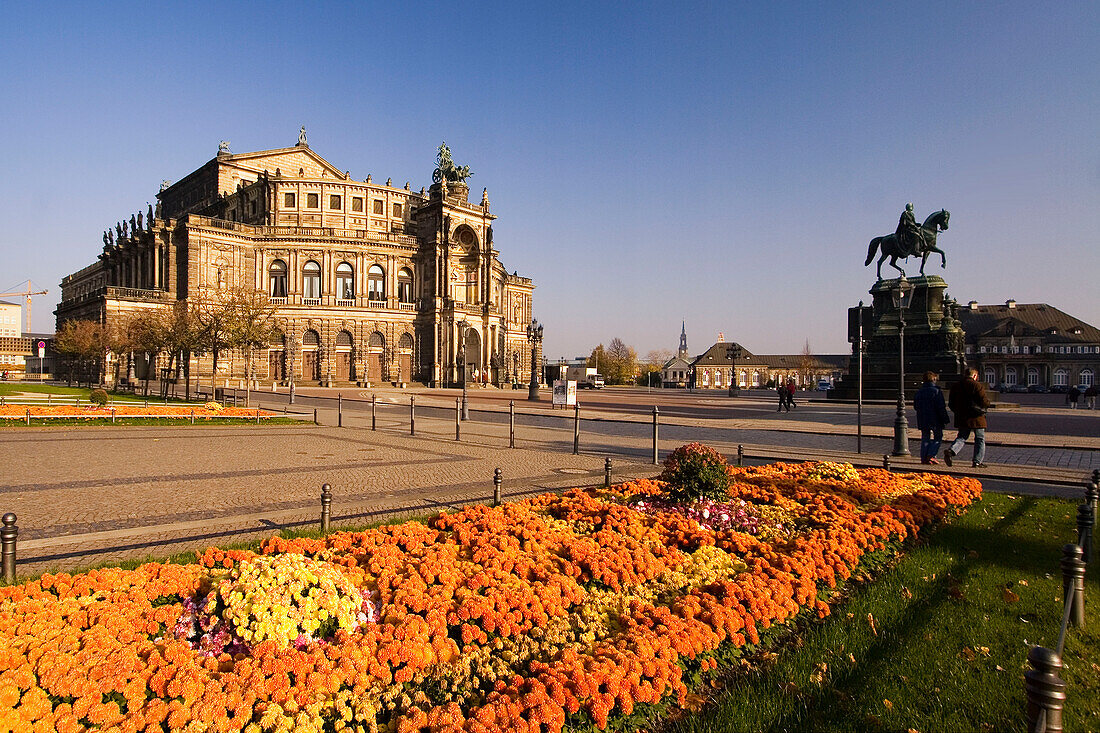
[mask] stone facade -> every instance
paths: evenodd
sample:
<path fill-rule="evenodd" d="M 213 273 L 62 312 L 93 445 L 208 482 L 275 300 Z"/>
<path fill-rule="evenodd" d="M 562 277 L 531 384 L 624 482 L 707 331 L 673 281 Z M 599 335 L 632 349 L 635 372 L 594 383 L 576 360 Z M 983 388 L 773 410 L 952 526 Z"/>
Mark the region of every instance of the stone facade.
<path fill-rule="evenodd" d="M 158 204 L 105 232 L 99 261 L 63 279 L 57 322 L 84 317 L 107 322 L 138 310 L 215 297 L 228 288 L 253 288 L 266 294 L 277 307 L 278 329 L 256 373 L 260 380 L 287 382 L 292 371 L 299 383 L 404 383 L 418 381 L 437 386 L 461 382 L 462 342 L 459 324 L 466 321 L 467 373 L 489 383 L 529 379 L 530 360 L 525 328 L 531 318 L 533 282 L 505 269 L 495 248 L 488 194 L 471 204 L 465 183 L 445 181 L 426 190 L 353 179 L 312 151 L 303 138 L 295 147 L 233 155 L 224 144 L 216 157 L 172 185 L 166 181 L 157 195 Z M 219 376 L 230 376 L 243 370 L 243 358 L 219 359 Z M 206 374 L 208 368 L 196 363 L 192 373 Z"/>

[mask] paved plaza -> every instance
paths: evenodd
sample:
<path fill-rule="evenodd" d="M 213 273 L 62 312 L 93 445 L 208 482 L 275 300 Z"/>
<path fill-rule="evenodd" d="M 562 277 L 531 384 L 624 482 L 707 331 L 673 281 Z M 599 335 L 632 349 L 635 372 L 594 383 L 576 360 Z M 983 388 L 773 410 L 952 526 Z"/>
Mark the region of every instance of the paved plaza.
<path fill-rule="evenodd" d="M 572 414 L 519 403 L 513 449 L 509 448 L 508 402 L 474 401 L 471 421 L 462 423 L 460 440 L 455 439 L 454 395 L 424 394 L 417 397 L 415 435 L 410 435 L 408 393 L 380 392 L 375 432 L 371 430 L 370 405 L 358 391 L 345 396 L 342 428 L 333 401 L 306 395 L 295 405 L 304 420 L 299 424 L 270 426 L 23 428 L 0 431 L 0 464 L 6 467 L 0 509 L 19 515 L 19 571 L 30 573 L 147 556 L 153 557 L 274 534 L 283 529 L 317 525 L 321 484 L 333 486 L 333 527 L 427 514 L 491 500 L 494 468 L 502 469 L 504 499 L 603 482 L 604 457 L 612 457 L 615 480 L 656 475 L 660 469 L 652 463 L 652 420 L 641 414 L 586 408 L 579 438 L 580 455 L 574 455 Z M 862 466 L 881 465 L 882 454 L 889 451 L 891 430 L 881 425 L 866 426 L 862 455 L 855 452 L 854 425 L 829 425 L 811 418 L 781 423 L 748 417 L 728 419 L 663 416 L 658 435 L 660 456 L 694 439 L 712 444 L 732 459 L 741 444 L 749 460 L 845 460 Z M 1100 467 L 1100 439 L 1077 436 L 1068 441 L 1060 437 L 1016 434 L 990 446 L 991 466 L 978 474 L 989 488 L 1075 495 L 1088 471 Z M 916 459 L 892 459 L 895 469 L 920 470 Z M 266 394 L 263 404 L 283 409 L 278 396 Z M 318 425 L 313 424 L 313 404 L 318 405 Z"/>

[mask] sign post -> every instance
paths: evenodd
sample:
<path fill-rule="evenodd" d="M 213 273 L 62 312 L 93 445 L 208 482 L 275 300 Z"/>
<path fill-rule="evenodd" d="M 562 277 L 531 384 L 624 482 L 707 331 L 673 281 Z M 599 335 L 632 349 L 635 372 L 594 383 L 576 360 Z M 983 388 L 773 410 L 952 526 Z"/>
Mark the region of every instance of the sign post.
<path fill-rule="evenodd" d="M 37 343 L 37 349 L 40 362 L 39 374 L 38 378 L 41 382 L 44 371 L 44 363 L 45 341 L 40 339 Z"/>

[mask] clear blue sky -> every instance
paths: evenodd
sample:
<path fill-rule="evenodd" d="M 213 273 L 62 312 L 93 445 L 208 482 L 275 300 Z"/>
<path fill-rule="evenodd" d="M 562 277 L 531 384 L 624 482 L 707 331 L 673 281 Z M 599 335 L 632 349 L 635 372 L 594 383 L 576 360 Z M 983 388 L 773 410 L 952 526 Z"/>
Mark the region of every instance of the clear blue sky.
<path fill-rule="evenodd" d="M 488 186 L 503 263 L 536 281 L 535 315 L 546 325 L 546 356 L 576 356 L 617 335 L 639 351 L 676 347 L 682 319 L 696 354 L 723 334 L 758 353 L 797 352 L 807 339 L 818 354 L 846 351 L 845 309 L 865 297 L 875 273 L 862 265 L 870 238 L 893 231 L 905 202 L 914 201 L 918 220 L 941 207 L 951 211 L 951 229 L 942 235 L 950 293 L 963 302 L 1045 302 L 1100 325 L 1100 225 L 1100 3 L 850 3 L 260 3 L 62 3 L 0 5 L 0 125 L 7 158 L 0 182 L 0 289 L 29 278 L 51 290 L 34 302 L 34 329 L 49 332 L 61 277 L 95 261 L 103 230 L 152 201 L 162 179 L 178 179 L 212 157 L 223 138 L 238 152 L 292 145 L 304 123 L 313 149 L 355 177 L 428 186 L 439 141 L 447 140 L 457 163 L 471 165 L 473 192 Z"/>

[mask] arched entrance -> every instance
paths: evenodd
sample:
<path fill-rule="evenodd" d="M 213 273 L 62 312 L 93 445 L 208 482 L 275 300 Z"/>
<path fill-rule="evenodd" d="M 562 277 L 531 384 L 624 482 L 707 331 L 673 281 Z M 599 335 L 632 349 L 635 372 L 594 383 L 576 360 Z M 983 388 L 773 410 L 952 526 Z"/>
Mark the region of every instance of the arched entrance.
<path fill-rule="evenodd" d="M 268 348 L 269 360 L 269 377 L 272 381 L 281 382 L 285 380 L 285 372 L 284 368 L 285 360 L 285 339 L 281 332 L 276 331 L 272 335 Z"/>
<path fill-rule="evenodd" d="M 374 331 L 369 338 L 367 358 L 367 380 L 373 384 L 382 382 L 382 369 L 385 346 L 385 338 L 380 332 Z"/>
<path fill-rule="evenodd" d="M 400 338 L 398 344 L 398 369 L 399 367 L 398 381 L 402 383 L 407 383 L 411 382 L 413 347 L 414 344 L 412 336 L 408 333 L 404 333 Z"/>
<path fill-rule="evenodd" d="M 335 356 L 336 354 L 336 380 L 349 382 L 354 379 L 354 374 L 352 358 L 352 336 L 347 330 L 342 330 L 337 334 Z"/>
<path fill-rule="evenodd" d="M 302 343 L 302 378 L 305 380 L 320 380 L 320 359 L 318 358 L 319 348 L 319 334 L 313 329 L 307 331 L 303 334 Z"/>
<path fill-rule="evenodd" d="M 483 377 L 483 366 L 481 358 L 481 340 L 480 335 L 474 328 L 468 328 L 466 332 L 464 353 L 458 357 L 465 359 L 465 379 L 472 384 L 480 382 Z"/>

